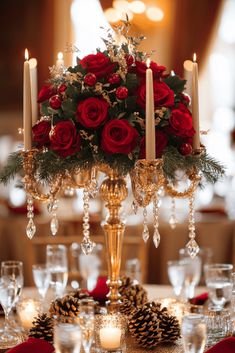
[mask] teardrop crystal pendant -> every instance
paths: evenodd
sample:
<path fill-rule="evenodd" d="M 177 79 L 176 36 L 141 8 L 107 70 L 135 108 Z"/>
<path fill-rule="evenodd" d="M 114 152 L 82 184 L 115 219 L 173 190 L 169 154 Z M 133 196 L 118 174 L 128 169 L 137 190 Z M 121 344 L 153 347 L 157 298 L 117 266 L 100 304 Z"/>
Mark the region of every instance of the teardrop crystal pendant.
<path fill-rule="evenodd" d="M 134 200 L 132 204 L 132 209 L 135 215 L 137 214 L 138 210 L 138 206 L 136 202 Z"/>
<path fill-rule="evenodd" d="M 91 253 L 93 250 L 96 244 L 89 239 L 84 237 L 81 243 L 81 248 L 84 254 L 87 255 L 91 254 Z"/>
<path fill-rule="evenodd" d="M 143 232 L 142 233 L 142 237 L 145 243 L 148 241 L 150 235 L 149 234 L 149 230 L 147 224 L 144 224 Z"/>
<path fill-rule="evenodd" d="M 29 239 L 32 239 L 36 231 L 36 227 L 34 223 L 32 218 L 31 217 L 27 225 L 26 230 L 26 234 Z"/>
<path fill-rule="evenodd" d="M 153 236 L 153 242 L 156 248 L 158 248 L 158 247 L 160 243 L 160 234 L 158 230 L 159 229 L 155 229 Z"/>
<path fill-rule="evenodd" d="M 200 249 L 196 241 L 192 238 L 187 244 L 186 247 L 190 256 L 192 259 L 195 258 L 198 253 Z"/>
<path fill-rule="evenodd" d="M 54 214 L 51 220 L 50 225 L 51 232 L 54 237 L 57 234 L 59 226 L 59 223 L 56 215 Z"/>

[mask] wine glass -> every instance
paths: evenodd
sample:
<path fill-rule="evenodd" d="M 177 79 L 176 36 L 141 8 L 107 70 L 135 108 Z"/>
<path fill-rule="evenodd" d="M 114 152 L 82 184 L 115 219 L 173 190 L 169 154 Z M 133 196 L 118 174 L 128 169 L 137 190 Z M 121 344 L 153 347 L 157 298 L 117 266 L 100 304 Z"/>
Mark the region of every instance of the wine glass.
<path fill-rule="evenodd" d="M 206 285 L 208 289 L 211 302 L 214 303 L 211 305 L 215 307 L 219 310 L 223 309 L 226 302 L 231 300 L 232 296 L 232 288 L 233 286 L 231 274 L 232 274 L 233 266 L 232 264 L 209 264 L 204 266 Z"/>
<path fill-rule="evenodd" d="M 22 292 L 23 284 L 24 280 L 23 275 L 23 263 L 20 261 L 4 261 L 2 262 L 1 263 L 1 275 L 3 279 L 5 278 L 9 279 L 9 278 L 15 281 L 16 281 L 17 287 L 17 292 L 15 302 L 14 304 L 18 301 L 20 296 Z"/>
<path fill-rule="evenodd" d="M 94 333 L 94 301 L 91 299 L 82 299 L 81 301 L 80 299 L 79 311 L 79 315 L 80 323 L 82 334 L 82 342 L 83 348 L 85 353 L 90 353 L 90 349 L 92 344 Z"/>
<path fill-rule="evenodd" d="M 184 349 L 184 353 L 203 353 L 206 343 L 206 324 L 205 324 L 203 315 L 197 314 L 191 314 L 183 317 L 181 330 L 183 347 Z"/>
<path fill-rule="evenodd" d="M 91 291 L 95 288 L 100 271 L 101 262 L 100 257 L 100 252 L 101 252 L 103 248 L 102 244 L 96 244 L 96 246 L 93 250 L 92 253 L 87 255 L 83 253 L 83 252 L 80 246 L 79 249 L 79 258 L 78 256 L 79 263 L 79 267 L 84 283 L 84 287 Z"/>
<path fill-rule="evenodd" d="M 182 291 L 183 286 L 185 279 L 185 271 L 186 273 L 185 263 L 182 261 L 169 261 L 167 262 L 168 270 L 168 275 L 170 282 L 173 287 L 174 293 L 176 297 L 176 298 L 180 298 Z"/>
<path fill-rule="evenodd" d="M 202 262 L 200 256 L 196 256 L 196 257 L 192 259 L 188 253 L 187 249 L 180 249 L 179 253 L 180 255 L 180 260 L 184 263 L 185 267 L 185 278 L 184 282 L 185 294 L 186 299 L 190 299 L 194 297 L 195 289 L 195 287 L 199 284 L 201 276 Z"/>
<path fill-rule="evenodd" d="M 50 281 L 50 273 L 48 269 L 47 265 L 43 264 L 34 264 L 32 267 L 33 276 L 35 284 L 41 297 L 42 301 L 44 301 L 47 291 L 49 287 Z"/>
<path fill-rule="evenodd" d="M 2 307 L 4 311 L 5 317 L 3 333 L 1 333 L 0 338 L 0 348 L 8 348 L 13 346 L 20 342 L 20 337 L 13 332 L 9 324 L 9 315 L 15 302 L 16 302 L 18 287 L 17 281 L 10 276 L 5 275 L 5 276 L 0 279 L 0 302 Z"/>
<path fill-rule="evenodd" d="M 47 245 L 46 250 L 46 264 L 50 274 L 50 284 L 54 291 L 56 297 L 62 296 L 65 290 L 67 284 L 68 278 L 68 266 L 67 253 L 67 249 L 64 245 L 58 244 L 60 245 Z"/>

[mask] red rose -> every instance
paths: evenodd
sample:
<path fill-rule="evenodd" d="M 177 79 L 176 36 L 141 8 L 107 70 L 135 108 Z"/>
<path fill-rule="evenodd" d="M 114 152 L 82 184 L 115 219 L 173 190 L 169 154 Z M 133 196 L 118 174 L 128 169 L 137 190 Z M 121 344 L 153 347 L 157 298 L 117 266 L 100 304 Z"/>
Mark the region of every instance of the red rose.
<path fill-rule="evenodd" d="M 96 128 L 100 126 L 107 118 L 108 111 L 109 105 L 105 100 L 100 98 L 90 97 L 78 103 L 76 115 L 77 117 L 77 121 L 82 125 L 87 128 Z"/>
<path fill-rule="evenodd" d="M 101 146 L 104 151 L 109 154 L 116 153 L 128 154 L 133 151 L 137 144 L 138 138 L 138 133 L 136 129 L 130 125 L 128 121 L 123 119 L 115 119 L 108 122 L 104 127 L 102 134 Z"/>
<path fill-rule="evenodd" d="M 80 150 L 80 137 L 73 122 L 70 120 L 64 120 L 66 121 L 61 121 L 57 123 L 50 134 L 51 148 L 56 152 L 62 157 L 66 157 L 71 155 Z"/>
<path fill-rule="evenodd" d="M 45 85 L 43 86 L 42 87 L 40 91 L 39 90 L 38 98 L 37 102 L 40 103 L 41 103 L 47 100 L 55 94 L 56 94 L 56 89 L 51 85 Z"/>
<path fill-rule="evenodd" d="M 161 158 L 162 154 L 168 143 L 168 138 L 166 134 L 160 130 L 156 130 L 155 137 L 156 135 L 156 146 L 155 148 L 156 158 Z M 142 137 L 140 144 L 140 151 L 139 158 L 141 159 L 145 159 L 146 157 L 146 142 L 145 137 L 146 136 Z"/>
<path fill-rule="evenodd" d="M 87 70 L 87 72 L 93 73 L 98 77 L 96 78 L 101 78 L 110 74 L 113 70 L 115 65 L 113 64 L 107 56 L 100 52 L 96 54 L 91 54 L 84 57 L 80 62 L 81 66 L 85 69 Z"/>
<path fill-rule="evenodd" d="M 41 120 L 43 121 L 39 121 L 32 127 L 33 141 L 36 143 L 37 147 L 41 147 L 44 146 L 49 145 L 50 141 L 49 135 L 51 128 L 51 124 L 50 122 L 46 120 Z"/>
<path fill-rule="evenodd" d="M 192 117 L 189 111 L 186 111 L 178 109 L 173 109 L 175 110 L 172 110 L 171 116 L 169 120 L 170 128 L 170 132 L 177 136 L 184 137 L 191 137 L 194 135 L 195 131 L 192 124 Z"/>
<path fill-rule="evenodd" d="M 153 85 L 154 93 L 154 102 L 155 108 L 163 106 L 166 107 L 170 107 L 174 105 L 174 92 L 170 89 L 168 85 L 163 82 L 158 82 L 154 81 Z M 145 109 L 146 101 L 146 84 L 144 83 L 138 88 L 138 92 L 137 103 L 141 108 Z"/>
<path fill-rule="evenodd" d="M 51 97 L 49 101 L 50 106 L 51 108 L 56 110 L 60 108 L 62 103 L 61 99 L 59 95 L 55 95 Z"/>
<path fill-rule="evenodd" d="M 156 63 L 152 61 L 150 63 L 150 67 L 152 70 L 154 78 L 158 78 L 162 77 L 163 72 L 167 69 L 166 68 L 165 66 L 160 66 Z M 141 77 L 146 75 L 146 73 L 147 67 L 146 62 L 136 61 L 136 71 L 137 75 L 141 76 Z"/>

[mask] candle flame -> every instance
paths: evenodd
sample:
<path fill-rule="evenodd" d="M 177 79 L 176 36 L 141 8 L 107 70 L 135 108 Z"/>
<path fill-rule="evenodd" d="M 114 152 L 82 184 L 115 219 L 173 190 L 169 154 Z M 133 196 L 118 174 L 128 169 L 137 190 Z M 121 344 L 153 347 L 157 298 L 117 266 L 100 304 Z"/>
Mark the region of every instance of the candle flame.
<path fill-rule="evenodd" d="M 25 60 L 28 61 L 29 59 L 29 53 L 27 47 L 25 50 Z"/>
<path fill-rule="evenodd" d="M 62 60 L 63 58 L 63 53 L 62 52 L 58 52 L 57 58 L 59 59 L 57 60 Z"/>
<path fill-rule="evenodd" d="M 171 70 L 171 76 L 175 76 L 175 74 L 174 70 Z"/>
<path fill-rule="evenodd" d="M 193 56 L 193 62 L 196 62 L 197 58 L 196 53 L 194 53 Z"/>
<path fill-rule="evenodd" d="M 150 65 L 150 63 L 151 61 L 149 57 L 146 61 L 146 65 L 149 69 Z"/>

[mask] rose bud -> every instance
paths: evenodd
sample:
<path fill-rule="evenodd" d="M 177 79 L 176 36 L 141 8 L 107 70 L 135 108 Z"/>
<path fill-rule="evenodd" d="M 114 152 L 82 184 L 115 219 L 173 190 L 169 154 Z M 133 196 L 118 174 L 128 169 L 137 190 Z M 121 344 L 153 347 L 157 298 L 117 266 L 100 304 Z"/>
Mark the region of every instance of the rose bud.
<path fill-rule="evenodd" d="M 67 88 L 66 84 L 61 84 L 58 88 L 58 93 L 64 93 L 65 92 Z"/>
<path fill-rule="evenodd" d="M 108 82 L 111 84 L 119 84 L 120 82 L 120 76 L 118 74 L 114 73 L 113 74 L 112 73 L 108 79 Z"/>
<path fill-rule="evenodd" d="M 57 95 L 55 95 L 51 97 L 49 101 L 50 106 L 51 108 L 56 110 L 60 108 L 61 106 L 62 101 L 61 100 L 59 96 Z"/>
<path fill-rule="evenodd" d="M 119 86 L 116 90 L 116 95 L 117 99 L 122 100 L 126 99 L 128 96 L 128 89 L 126 87 L 122 86 L 120 88 Z"/>
<path fill-rule="evenodd" d="M 97 80 L 97 79 L 96 75 L 92 73 L 88 73 L 84 78 L 84 83 L 89 86 L 94 86 L 96 84 Z"/>
<path fill-rule="evenodd" d="M 193 149 L 192 148 L 191 144 L 187 143 L 183 143 L 180 147 L 179 150 L 181 154 L 185 156 L 188 155 L 192 154 Z"/>

